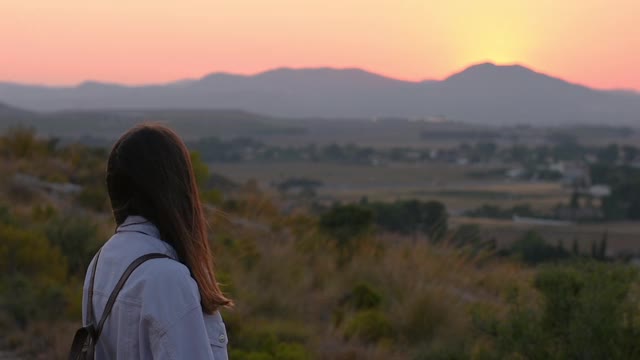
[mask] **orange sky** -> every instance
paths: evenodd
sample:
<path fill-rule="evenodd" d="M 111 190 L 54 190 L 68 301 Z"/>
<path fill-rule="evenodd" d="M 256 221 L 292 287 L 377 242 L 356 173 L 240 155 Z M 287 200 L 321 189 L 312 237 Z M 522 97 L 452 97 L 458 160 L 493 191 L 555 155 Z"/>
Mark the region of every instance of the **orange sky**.
<path fill-rule="evenodd" d="M 358 67 L 393 77 L 412 80 L 439 79 L 470 64 L 488 60 L 499 63 L 519 63 L 568 80 L 600 88 L 631 88 L 640 90 L 640 0 L 634 0 L 273 0 L 0 0 L 0 81 L 55 84 L 74 84 L 88 79 L 132 84 L 164 82 L 185 78 L 193 78 L 217 71 L 249 74 L 277 67 Z"/>

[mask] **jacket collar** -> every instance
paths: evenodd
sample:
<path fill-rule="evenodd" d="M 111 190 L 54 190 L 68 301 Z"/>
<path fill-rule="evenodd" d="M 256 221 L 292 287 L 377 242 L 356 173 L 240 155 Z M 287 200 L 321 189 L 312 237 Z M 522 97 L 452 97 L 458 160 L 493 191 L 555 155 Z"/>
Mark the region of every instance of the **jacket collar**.
<path fill-rule="evenodd" d="M 152 222 L 141 216 L 134 215 L 132 216 L 128 216 L 122 224 L 116 228 L 116 233 L 137 233 L 146 235 L 151 238 L 161 241 L 163 245 L 165 245 L 168 255 L 177 260 L 177 254 L 174 248 L 167 242 L 162 240 L 159 230 Z"/>

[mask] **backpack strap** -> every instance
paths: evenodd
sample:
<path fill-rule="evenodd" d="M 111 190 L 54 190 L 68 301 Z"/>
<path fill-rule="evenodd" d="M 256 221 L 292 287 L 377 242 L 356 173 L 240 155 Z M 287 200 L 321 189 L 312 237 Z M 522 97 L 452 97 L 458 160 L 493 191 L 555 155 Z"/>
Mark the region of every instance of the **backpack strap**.
<path fill-rule="evenodd" d="M 164 258 L 172 258 L 166 254 L 156 253 L 151 253 L 142 256 L 133 261 L 127 268 L 119 280 L 111 294 L 108 300 L 100 320 L 95 329 L 94 343 L 97 343 L 105 322 L 111 311 L 115 303 L 117 297 L 125 283 L 134 270 L 143 263 L 151 259 Z M 90 291 L 90 302 L 93 290 L 93 285 Z M 95 277 L 95 270 L 93 275 Z"/>
<path fill-rule="evenodd" d="M 92 273 L 89 285 L 88 293 L 87 312 L 87 325 L 90 326 L 95 324 L 95 316 L 93 304 L 93 297 L 95 277 L 96 272 L 97 268 L 97 265 L 102 248 L 100 248 L 97 253 L 95 259 L 94 263 L 92 267 Z"/>

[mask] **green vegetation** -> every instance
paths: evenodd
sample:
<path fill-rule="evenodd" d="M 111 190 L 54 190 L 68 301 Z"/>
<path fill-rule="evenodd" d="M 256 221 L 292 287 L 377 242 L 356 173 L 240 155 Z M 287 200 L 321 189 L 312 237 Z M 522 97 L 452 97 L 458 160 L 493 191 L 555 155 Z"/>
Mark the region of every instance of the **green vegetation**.
<path fill-rule="evenodd" d="M 594 244 L 592 254 L 578 254 L 580 249 L 565 250 L 563 244 L 550 245 L 538 234 L 530 232 L 504 249 L 496 249 L 496 241 L 484 241 L 480 225 L 451 226 L 444 203 L 412 200 L 339 204 L 324 209 L 292 208 L 276 195 L 264 193 L 255 181 L 237 185 L 207 170 L 205 154 L 192 157 L 211 230 L 212 249 L 217 256 L 217 273 L 225 291 L 238 303 L 234 309 L 222 310 L 229 334 L 231 359 L 575 359 L 628 359 L 640 356 L 638 344 L 638 274 L 631 266 L 606 261 L 607 235 Z M 0 346 L 28 358 L 64 358 L 74 329 L 80 322 L 82 284 L 86 267 L 96 250 L 112 234 L 114 225 L 108 210 L 103 180 L 106 151 L 76 144 L 62 145 L 54 140 L 40 138 L 30 129 L 14 129 L 0 139 L 0 276 Z M 297 178 L 286 186 L 316 186 L 312 180 Z M 485 145 L 482 150 L 488 154 L 497 150 Z M 498 213 L 517 210 L 483 209 Z"/>
<path fill-rule="evenodd" d="M 541 215 L 533 210 L 528 204 L 524 204 L 516 205 L 510 208 L 505 209 L 495 205 L 486 204 L 479 207 L 479 208 L 467 211 L 465 215 L 472 217 L 480 217 L 500 219 L 511 219 L 515 216 L 530 217 L 537 217 Z"/>
<path fill-rule="evenodd" d="M 594 181 L 610 185 L 611 187 L 611 195 L 605 198 L 602 205 L 603 211 L 606 218 L 612 220 L 627 219 L 636 220 L 640 220 L 640 169 L 634 167 L 617 165 L 614 163 L 606 163 L 602 162 L 591 166 L 591 175 Z"/>
<path fill-rule="evenodd" d="M 637 340 L 640 333 L 640 320 L 637 299 L 637 271 L 627 267 L 586 262 L 569 266 L 552 266 L 541 269 L 534 279 L 534 287 L 541 297 L 533 304 L 527 304 L 521 295 L 514 291 L 510 299 L 511 307 L 503 319 L 477 311 L 474 317 L 478 329 L 496 340 L 492 353 L 482 358 L 489 359 L 520 358 L 527 359 L 633 359 L 640 356 L 640 345 Z"/>
<path fill-rule="evenodd" d="M 525 263 L 533 265 L 545 262 L 550 262 L 567 259 L 570 255 L 561 244 L 554 246 L 549 244 L 538 234 L 532 231 L 528 231 L 519 239 L 513 243 L 506 253 L 516 256 Z"/>
<path fill-rule="evenodd" d="M 437 201 L 428 201 L 424 202 L 416 200 L 408 200 L 389 203 L 376 202 L 365 205 L 373 211 L 376 224 L 384 231 L 406 234 L 416 234 L 420 233 L 428 236 L 431 241 L 439 241 L 446 233 L 448 229 L 447 220 L 448 216 L 445 205 Z"/>

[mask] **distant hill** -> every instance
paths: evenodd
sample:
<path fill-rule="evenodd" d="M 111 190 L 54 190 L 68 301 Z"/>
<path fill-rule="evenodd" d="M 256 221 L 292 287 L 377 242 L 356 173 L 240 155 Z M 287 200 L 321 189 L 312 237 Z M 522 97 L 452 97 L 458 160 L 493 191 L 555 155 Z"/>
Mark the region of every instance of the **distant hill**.
<path fill-rule="evenodd" d="M 195 139 L 211 136 L 226 138 L 249 136 L 295 135 L 304 132 L 304 128 L 293 122 L 284 123 L 268 117 L 239 110 L 225 109 L 203 110 L 162 110 L 158 109 L 144 110 L 72 110 L 49 112 L 31 112 L 0 104 L 0 132 L 12 126 L 23 126 L 34 127 L 40 135 L 77 139 L 85 143 L 102 145 L 105 140 L 116 138 L 134 125 L 148 121 L 166 123 L 187 139 Z"/>
<path fill-rule="evenodd" d="M 7 119 L 11 118 L 12 119 L 19 120 L 27 118 L 31 118 L 36 115 L 31 112 L 12 106 L 7 105 L 3 103 L 0 103 L 0 119 Z"/>
<path fill-rule="evenodd" d="M 196 80 L 182 81 L 161 85 L 135 86 L 86 82 L 74 87 L 53 87 L 0 83 L 0 100 L 16 106 L 39 111 L 51 111 L 67 109 L 238 109 L 275 116 L 335 118 L 418 117 L 440 116 L 469 123 L 550 125 L 582 123 L 620 125 L 640 125 L 640 94 L 632 92 L 596 90 L 542 74 L 519 65 L 501 66 L 485 63 L 472 66 L 441 81 L 410 82 L 393 79 L 357 69 L 334 69 L 328 68 L 306 69 L 278 69 L 251 76 L 215 73 Z"/>

